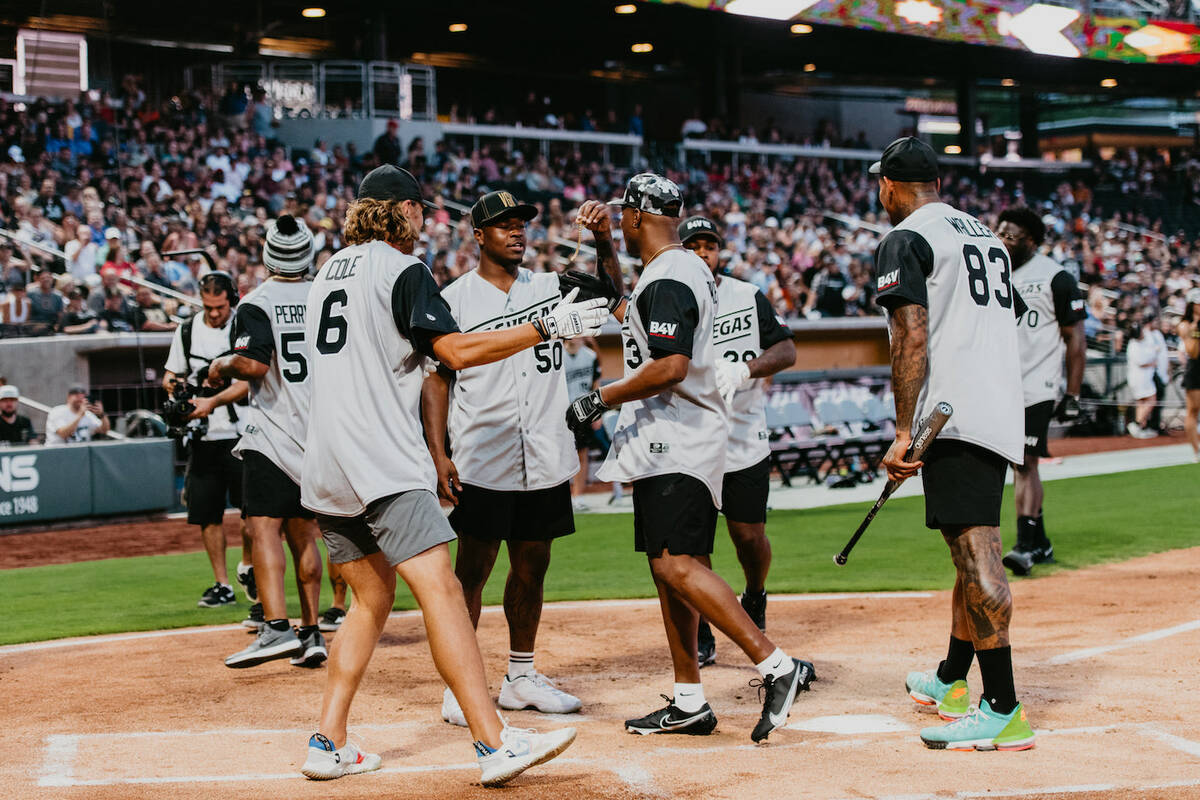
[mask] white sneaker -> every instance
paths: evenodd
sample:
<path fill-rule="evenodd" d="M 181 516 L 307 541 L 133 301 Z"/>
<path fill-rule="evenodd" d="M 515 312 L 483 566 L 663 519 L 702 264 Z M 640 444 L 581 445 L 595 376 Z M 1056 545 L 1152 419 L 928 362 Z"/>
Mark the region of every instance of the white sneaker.
<path fill-rule="evenodd" d="M 505 727 L 501 734 L 502 748 L 489 753 L 476 743 L 477 760 L 481 770 L 481 783 L 488 788 L 502 785 L 531 767 L 546 762 L 563 752 L 576 739 L 576 730 L 570 727 L 540 734 L 530 730 Z"/>
<path fill-rule="evenodd" d="M 1140 438 L 1139 434 L 1141 433 L 1142 429 L 1136 422 L 1130 421 L 1126 427 L 1127 432 L 1131 437 Z"/>
<path fill-rule="evenodd" d="M 313 780 L 329 780 L 348 775 L 378 770 L 381 766 L 382 758 L 376 754 L 363 753 L 358 747 L 348 742 L 341 749 L 336 749 L 328 738 L 319 733 L 310 736 L 307 759 L 301 769 L 302 774 Z"/>
<path fill-rule="evenodd" d="M 580 499 L 576 498 L 572 500 L 572 507 L 574 512 L 579 513 L 585 513 L 590 511 L 590 506 L 585 502 Z"/>
<path fill-rule="evenodd" d="M 576 697 L 558 689 L 550 679 L 536 671 L 521 675 L 511 680 L 505 675 L 499 697 L 499 706 L 509 710 L 519 710 L 531 707 L 543 713 L 570 713 L 578 711 L 581 707 L 581 701 Z"/>
<path fill-rule="evenodd" d="M 447 687 L 444 691 L 443 701 L 441 709 L 441 715 L 444 721 L 450 724 L 462 727 L 469 727 L 464 714 L 456 698 L 451 690 Z"/>

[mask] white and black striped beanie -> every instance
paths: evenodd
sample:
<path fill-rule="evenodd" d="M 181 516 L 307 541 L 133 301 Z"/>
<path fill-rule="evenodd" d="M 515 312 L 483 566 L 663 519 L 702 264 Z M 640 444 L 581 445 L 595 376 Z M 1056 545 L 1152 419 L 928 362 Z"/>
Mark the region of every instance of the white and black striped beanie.
<path fill-rule="evenodd" d="M 293 276 L 306 274 L 313 262 L 313 236 L 306 225 L 297 221 L 293 216 L 284 214 L 272 223 L 268 223 L 263 256 L 263 263 L 272 272 L 283 275 Z"/>

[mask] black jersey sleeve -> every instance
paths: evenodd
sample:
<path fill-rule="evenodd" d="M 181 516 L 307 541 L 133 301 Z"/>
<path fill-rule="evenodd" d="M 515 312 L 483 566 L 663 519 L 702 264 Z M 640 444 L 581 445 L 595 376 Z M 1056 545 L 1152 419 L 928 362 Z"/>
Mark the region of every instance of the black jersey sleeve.
<path fill-rule="evenodd" d="M 432 340 L 441 335 L 460 331 L 450 309 L 427 267 L 421 263 L 414 263 L 404 270 L 396 280 L 392 292 L 392 313 L 397 328 L 418 352 L 433 359 Z"/>
<path fill-rule="evenodd" d="M 1051 281 L 1051 290 L 1056 318 L 1060 327 L 1068 327 L 1086 318 L 1085 302 L 1082 294 L 1074 277 L 1066 269 L 1057 273 Z"/>
<path fill-rule="evenodd" d="M 934 258 L 931 247 L 924 237 L 914 231 L 901 229 L 890 232 L 879 244 L 875 253 L 876 303 L 890 312 L 906 304 L 916 304 L 927 307 L 928 303 L 926 280 L 933 270 Z"/>
<path fill-rule="evenodd" d="M 764 351 L 778 342 L 792 339 L 791 330 L 783 324 L 760 289 L 755 294 L 756 310 L 759 328 L 759 347 Z"/>
<path fill-rule="evenodd" d="M 251 304 L 241 304 L 236 309 L 234 321 L 234 342 L 233 353 L 269 365 L 275 350 L 275 343 L 270 321 L 265 311 L 258 306 Z"/>
<path fill-rule="evenodd" d="M 647 333 L 651 358 L 660 358 L 667 355 L 680 354 L 691 358 L 694 334 L 699 321 L 699 309 L 695 296 L 687 285 L 671 279 L 662 279 L 653 282 L 640 293 L 636 304 Z"/>

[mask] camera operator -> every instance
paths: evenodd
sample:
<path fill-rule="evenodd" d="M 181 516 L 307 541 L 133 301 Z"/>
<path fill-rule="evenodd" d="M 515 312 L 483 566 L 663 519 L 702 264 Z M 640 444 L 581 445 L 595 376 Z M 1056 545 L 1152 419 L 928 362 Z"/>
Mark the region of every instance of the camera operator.
<path fill-rule="evenodd" d="M 236 603 L 235 595 L 228 580 L 223 523 L 227 495 L 233 506 L 241 508 L 242 462 L 231 454 L 239 438 L 237 402 L 246 398 L 250 386 L 244 381 L 235 381 L 219 391 L 208 378 L 208 366 L 214 359 L 232 350 L 232 312 L 238 301 L 236 287 L 229 273 L 211 271 L 199 282 L 203 312 L 192 317 L 176 329 L 165 368 L 163 387 L 174 397 L 177 382 L 186 382 L 192 396 L 189 401 L 194 407 L 187 418 L 192 420 L 185 488 L 188 523 L 200 526 L 204 545 L 212 566 L 215 584 L 204 592 L 198 603 L 200 607 L 217 607 Z M 251 565 L 251 544 L 244 523 L 242 527 L 243 551 L 237 574 L 252 603 L 258 601 Z"/>

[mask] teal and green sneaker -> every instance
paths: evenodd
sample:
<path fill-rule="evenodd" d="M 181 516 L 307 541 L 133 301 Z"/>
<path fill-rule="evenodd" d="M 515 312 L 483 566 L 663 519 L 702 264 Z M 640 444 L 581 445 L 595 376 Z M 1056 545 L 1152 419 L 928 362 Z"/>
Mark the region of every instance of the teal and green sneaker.
<path fill-rule="evenodd" d="M 944 726 L 925 728 L 919 734 L 927 749 L 936 749 L 989 751 L 994 750 L 1026 750 L 1034 747 L 1035 734 L 1027 719 L 1024 707 L 1020 703 L 1010 714 L 1002 714 L 992 711 L 985 698 L 963 718 Z"/>
<path fill-rule="evenodd" d="M 912 672 L 908 674 L 905 684 L 911 700 L 923 706 L 936 706 L 937 714 L 944 719 L 953 720 L 959 719 L 967 715 L 970 709 L 969 689 L 965 680 L 958 680 L 951 683 L 944 683 L 938 678 L 936 670 L 925 672 Z"/>

